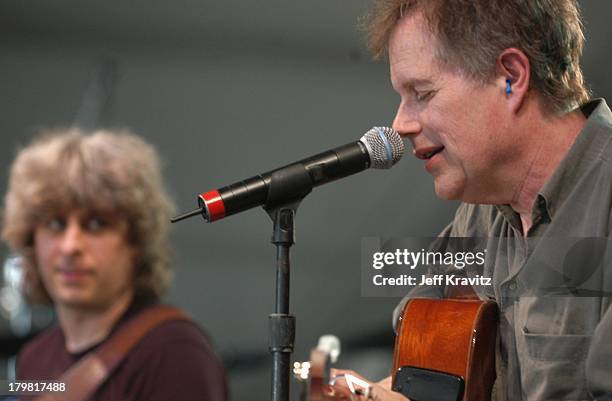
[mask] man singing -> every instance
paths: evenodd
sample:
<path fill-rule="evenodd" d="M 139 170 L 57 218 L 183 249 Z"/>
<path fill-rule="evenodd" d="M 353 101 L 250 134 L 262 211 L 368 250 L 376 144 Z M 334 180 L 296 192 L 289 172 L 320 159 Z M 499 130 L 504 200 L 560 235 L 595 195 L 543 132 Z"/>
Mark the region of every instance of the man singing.
<path fill-rule="evenodd" d="M 497 251 L 486 256 L 491 265 L 485 273 L 494 283 L 488 291 L 475 291 L 481 299 L 494 299 L 499 307 L 497 377 L 492 396 L 498 400 L 568 400 L 609 399 L 612 395 L 612 312 L 610 295 L 612 268 L 609 256 L 597 271 L 599 288 L 584 296 L 544 297 L 525 296 L 521 289 L 530 284 L 528 272 L 538 268 L 529 260 L 549 261 L 559 249 L 542 247 L 540 238 L 609 238 L 612 230 L 612 113 L 603 99 L 590 100 L 579 63 L 584 41 L 578 5 L 572 0 L 377 0 L 371 15 L 369 28 L 371 48 L 377 57 L 388 53 L 391 81 L 401 100 L 392 126 L 413 145 L 415 155 L 433 177 L 436 194 L 441 198 L 462 201 L 451 224 L 442 232 L 441 237 L 487 237 Z M 389 378 L 373 385 L 366 396 L 377 401 L 407 399 L 391 390 Z M 413 290 L 396 311 L 410 298 L 426 296 L 445 297 L 444 288 L 426 287 Z M 349 393 L 341 374 L 355 372 L 339 371 L 333 390 L 339 400 Z M 365 395 L 352 395 L 356 399 L 365 400 Z"/>

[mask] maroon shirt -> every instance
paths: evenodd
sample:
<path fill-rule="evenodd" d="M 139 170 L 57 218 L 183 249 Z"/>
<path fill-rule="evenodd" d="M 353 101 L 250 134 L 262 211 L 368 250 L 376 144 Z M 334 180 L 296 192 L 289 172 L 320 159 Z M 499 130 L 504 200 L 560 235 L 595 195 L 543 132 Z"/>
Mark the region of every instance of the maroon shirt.
<path fill-rule="evenodd" d="M 115 371 L 98 390 L 92 400 L 99 401 L 158 401 L 177 400 L 226 401 L 228 397 L 226 380 L 223 368 L 202 330 L 192 322 L 178 320 L 163 323 L 153 329 L 134 347 Z M 71 353 L 66 350 L 64 336 L 60 327 L 56 326 L 44 332 L 28 343 L 20 353 L 17 362 L 17 380 L 51 380 L 59 378 L 68 368 L 89 352 L 97 348 L 101 343 L 79 353 Z M 113 332 L 131 318 L 151 304 L 133 304 L 115 326 Z"/>

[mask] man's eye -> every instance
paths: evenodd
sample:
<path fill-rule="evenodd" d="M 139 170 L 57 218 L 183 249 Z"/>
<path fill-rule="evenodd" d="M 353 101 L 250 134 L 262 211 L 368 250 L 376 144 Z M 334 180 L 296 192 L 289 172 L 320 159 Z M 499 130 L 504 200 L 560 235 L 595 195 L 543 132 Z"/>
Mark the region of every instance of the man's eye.
<path fill-rule="evenodd" d="M 435 90 L 430 90 L 428 91 L 416 92 L 416 100 L 420 102 L 430 100 L 436 92 Z"/>
<path fill-rule="evenodd" d="M 91 217 L 93 218 L 89 218 L 86 222 L 86 227 L 88 231 L 99 231 L 106 227 L 107 225 L 106 221 L 103 219 L 96 217 Z"/>
<path fill-rule="evenodd" d="M 59 232 L 66 228 L 66 222 L 64 218 L 59 217 L 55 217 L 47 221 L 45 225 L 47 229 L 48 229 L 53 232 Z"/>

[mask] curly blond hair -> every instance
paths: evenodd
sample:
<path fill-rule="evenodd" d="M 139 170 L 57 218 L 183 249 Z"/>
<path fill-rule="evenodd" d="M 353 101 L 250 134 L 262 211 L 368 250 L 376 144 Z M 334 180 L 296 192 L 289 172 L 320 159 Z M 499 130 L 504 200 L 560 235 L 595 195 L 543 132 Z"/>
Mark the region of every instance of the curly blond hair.
<path fill-rule="evenodd" d="M 438 41 L 437 58 L 443 63 L 457 67 L 475 80 L 486 83 L 494 76 L 496 59 L 504 49 L 514 47 L 523 51 L 530 60 L 533 87 L 541 97 L 544 110 L 556 114 L 569 111 L 586 102 L 591 94 L 585 84 L 580 61 L 585 40 L 578 5 L 575 0 L 376 0 L 368 16 L 365 27 L 368 34 L 368 46 L 376 59 L 386 55 L 391 33 L 400 18 L 415 12 L 421 12 Z"/>
<path fill-rule="evenodd" d="M 175 207 L 163 187 L 158 155 L 154 148 L 141 138 L 127 131 L 114 132 L 102 130 L 87 134 L 76 128 L 43 133 L 28 146 L 20 150 L 11 168 L 3 218 L 2 237 L 14 251 L 22 256 L 25 270 L 24 290 L 31 303 L 52 303 L 39 275 L 34 253 L 34 228 L 48 216 L 63 210 L 79 208 L 112 212 L 127 220 L 129 226 L 128 239 L 139 251 L 139 257 L 135 271 L 134 286 L 136 297 L 143 296 L 159 299 L 171 284 L 173 270 L 171 251 L 168 236 L 169 218 Z"/>

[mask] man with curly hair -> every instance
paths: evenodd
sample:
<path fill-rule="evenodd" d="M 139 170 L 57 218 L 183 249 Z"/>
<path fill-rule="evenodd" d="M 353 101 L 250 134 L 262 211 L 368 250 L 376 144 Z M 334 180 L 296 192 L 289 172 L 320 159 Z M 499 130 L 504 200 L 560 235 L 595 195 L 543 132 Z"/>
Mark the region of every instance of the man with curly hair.
<path fill-rule="evenodd" d="M 88 134 L 73 129 L 41 136 L 19 152 L 10 170 L 9 188 L 6 195 L 2 237 L 22 257 L 25 274 L 25 292 L 32 302 L 51 303 L 57 313 L 58 325 L 47 330 L 27 344 L 17 358 L 17 376 L 19 380 L 62 380 L 63 374 L 81 361 L 101 350 L 113 339 L 128 335 L 126 328 L 144 314 L 159 308 L 159 300 L 171 283 L 173 267 L 171 262 L 168 232 L 172 204 L 163 187 L 158 158 L 155 149 L 139 137 L 127 132 L 98 131 Z M 165 320 L 150 328 L 95 389 L 95 400 L 227 400 L 227 391 L 223 367 L 215 355 L 207 338 L 198 326 L 186 317 Z"/>

